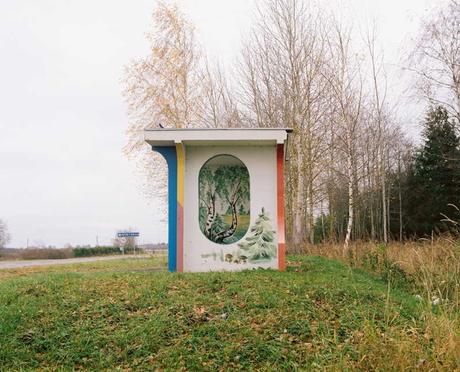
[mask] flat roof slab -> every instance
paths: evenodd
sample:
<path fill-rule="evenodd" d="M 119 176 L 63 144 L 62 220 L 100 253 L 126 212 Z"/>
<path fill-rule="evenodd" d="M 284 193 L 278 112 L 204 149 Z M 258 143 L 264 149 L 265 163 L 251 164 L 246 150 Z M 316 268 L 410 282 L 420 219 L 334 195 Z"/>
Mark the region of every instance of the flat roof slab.
<path fill-rule="evenodd" d="M 150 129 L 144 130 L 144 138 L 147 143 L 154 147 L 169 146 L 173 146 L 178 143 L 183 143 L 187 145 L 199 146 L 220 145 L 269 145 L 282 144 L 286 141 L 288 133 L 292 132 L 292 129 L 286 128 L 190 128 L 159 128 L 157 129 Z"/>

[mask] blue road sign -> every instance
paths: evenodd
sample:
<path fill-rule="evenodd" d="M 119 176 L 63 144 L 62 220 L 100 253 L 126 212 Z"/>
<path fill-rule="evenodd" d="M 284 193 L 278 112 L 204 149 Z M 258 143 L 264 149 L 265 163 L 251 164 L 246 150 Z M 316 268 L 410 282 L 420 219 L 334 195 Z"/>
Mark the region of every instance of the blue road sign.
<path fill-rule="evenodd" d="M 117 237 L 121 238 L 124 237 L 139 237 L 139 232 L 118 232 L 117 235 Z"/>

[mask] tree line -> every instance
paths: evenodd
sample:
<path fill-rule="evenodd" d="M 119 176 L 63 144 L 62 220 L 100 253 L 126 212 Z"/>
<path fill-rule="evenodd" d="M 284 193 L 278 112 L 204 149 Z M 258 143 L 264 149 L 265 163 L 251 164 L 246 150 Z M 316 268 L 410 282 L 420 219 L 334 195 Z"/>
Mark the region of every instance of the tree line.
<path fill-rule="evenodd" d="M 289 247 L 294 250 L 306 243 L 343 242 L 346 248 L 351 240 L 371 240 L 387 242 L 391 239 L 403 240 L 451 230 L 460 204 L 458 131 L 460 114 L 460 4 L 454 0 L 446 1 L 423 22 L 419 37 L 413 44 L 405 69 L 413 78 L 411 87 L 426 107 L 426 117 L 423 126 L 423 143 L 417 147 L 406 132 L 391 101 L 383 56 L 375 26 L 361 32 L 340 18 L 338 13 L 320 6 L 317 2 L 305 0 L 267 0 L 260 4 L 249 35 L 244 41 L 238 61 L 230 74 L 217 64 L 209 61 L 195 40 L 194 28 L 177 6 L 159 3 L 153 14 L 152 30 L 148 35 L 151 53 L 126 65 L 123 83 L 123 91 L 129 113 L 128 140 L 123 152 L 139 162 L 146 176 L 146 190 L 161 196 L 165 195 L 165 166 L 163 161 L 144 144 L 142 132 L 145 128 L 170 127 L 291 127 L 293 131 L 288 148 L 286 172 L 286 222 Z"/>

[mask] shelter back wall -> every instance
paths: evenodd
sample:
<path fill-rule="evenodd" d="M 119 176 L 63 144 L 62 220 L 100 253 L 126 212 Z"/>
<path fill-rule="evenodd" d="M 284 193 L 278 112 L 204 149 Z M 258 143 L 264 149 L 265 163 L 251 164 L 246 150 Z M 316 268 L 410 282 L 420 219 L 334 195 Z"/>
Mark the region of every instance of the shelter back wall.
<path fill-rule="evenodd" d="M 269 262 L 257 263 L 241 263 L 237 264 L 220 259 L 221 257 L 238 250 L 238 243 L 244 240 L 226 245 L 215 243 L 206 238 L 200 229 L 199 220 L 199 173 L 202 166 L 213 156 L 225 154 L 235 156 L 245 164 L 249 172 L 250 180 L 250 227 L 254 224 L 263 207 L 270 218 L 272 228 L 275 232 L 275 244 L 278 245 L 277 222 L 277 182 L 276 146 L 185 146 L 185 171 L 184 182 L 186 186 L 184 192 L 184 271 L 206 271 L 237 270 L 260 267 L 276 269 L 278 264 L 277 257 Z"/>

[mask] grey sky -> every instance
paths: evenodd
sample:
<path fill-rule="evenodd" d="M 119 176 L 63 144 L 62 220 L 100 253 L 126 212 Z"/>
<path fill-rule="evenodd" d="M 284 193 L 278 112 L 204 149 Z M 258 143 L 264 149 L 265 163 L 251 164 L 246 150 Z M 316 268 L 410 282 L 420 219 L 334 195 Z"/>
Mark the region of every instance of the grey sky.
<path fill-rule="evenodd" d="M 150 17 L 155 1 L 59 0 L 1 0 L 0 8 L 0 218 L 7 220 L 13 239 L 9 246 L 25 246 L 26 242 L 60 246 L 66 244 L 94 244 L 98 234 L 100 243 L 109 243 L 116 229 L 132 226 L 141 230 L 141 242 L 166 241 L 166 225 L 156 211 L 156 201 L 147 201 L 140 191 L 140 182 L 135 179 L 134 164 L 128 162 L 121 154 L 127 120 L 119 84 L 124 64 L 134 57 L 144 55 L 149 51 L 144 36 L 150 25 Z M 180 4 L 196 26 L 198 39 L 209 55 L 230 66 L 238 55 L 241 38 L 247 32 L 256 1 L 240 0 L 181 0 Z M 339 2 L 345 7 L 345 18 L 353 14 L 359 22 L 376 17 L 389 66 L 397 63 L 402 41 L 417 30 L 419 18 L 437 1 L 421 0 L 351 0 Z"/>

